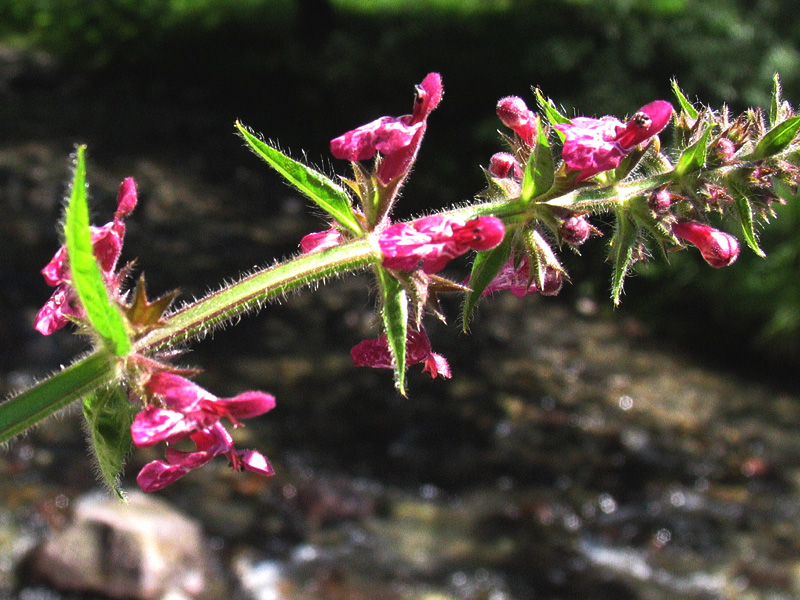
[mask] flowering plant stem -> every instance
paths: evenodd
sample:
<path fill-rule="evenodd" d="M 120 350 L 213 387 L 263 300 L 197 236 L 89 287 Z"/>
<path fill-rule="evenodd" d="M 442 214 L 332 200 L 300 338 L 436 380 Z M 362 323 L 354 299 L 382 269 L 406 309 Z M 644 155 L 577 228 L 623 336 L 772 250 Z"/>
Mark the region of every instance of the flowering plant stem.
<path fill-rule="evenodd" d="M 183 307 L 166 318 L 163 325 L 137 341 L 132 349 L 135 354 L 146 356 L 165 351 L 200 336 L 275 297 L 302 286 L 320 282 L 332 276 L 360 269 L 381 261 L 380 252 L 369 239 L 360 239 L 319 253 L 304 255 L 252 274 L 231 285 Z M 70 366 L 14 397 L 0 404 L 0 444 L 86 395 L 113 383 L 117 377 L 116 361 L 104 350 L 98 350 L 78 360 Z"/>
<path fill-rule="evenodd" d="M 318 253 L 300 255 L 280 264 L 256 272 L 197 301 L 187 304 L 167 317 L 162 325 L 135 342 L 133 352 L 141 356 L 147 356 L 166 351 L 201 336 L 273 298 L 295 289 L 382 262 L 382 254 L 370 237 L 342 244 Z M 29 389 L 0 404 L 0 444 L 91 392 L 109 385 L 117 378 L 115 363 L 105 350 L 97 350 Z M 671 180 L 672 172 L 624 182 L 601 188 L 589 188 L 550 198 L 546 195 L 533 201 L 578 210 L 597 210 L 601 207 L 609 209 L 628 196 L 656 189 Z M 519 206 L 504 202 L 483 202 L 442 212 L 444 216 L 463 217 L 491 214 L 509 224 L 521 219 L 524 212 Z"/>
<path fill-rule="evenodd" d="M 418 363 L 433 377 L 452 377 L 446 357 L 434 352 L 422 320 L 427 313 L 443 318 L 438 295 L 463 292 L 465 329 L 480 298 L 503 289 L 519 297 L 529 294 L 556 295 L 569 277 L 557 254 L 566 247 L 576 250 L 592 235 L 603 235 L 588 219 L 605 212 L 615 221 L 607 243 L 612 301 L 618 305 L 629 270 L 658 247 L 663 254 L 692 244 L 712 268 L 734 264 L 741 248 L 737 237 L 713 226 L 708 218 L 738 222 L 743 239 L 753 252 L 763 257 L 756 230 L 776 214 L 772 206 L 796 200 L 800 179 L 800 118 L 783 99 L 776 75 L 770 112 L 751 110 L 734 119 L 727 111 L 697 110 L 674 84 L 680 112 L 664 99 L 648 103 L 625 122 L 610 116 L 567 118 L 537 92 L 541 115 L 531 111 L 520 97 L 505 97 L 498 102 L 497 115 L 514 136 L 503 135 L 509 151 L 493 155 L 485 172 L 488 186 L 474 201 L 406 222 L 393 222 L 392 210 L 415 161 L 430 115 L 442 99 L 442 76 L 431 72 L 417 87 L 411 114 L 382 117 L 331 140 L 332 155 L 352 162 L 353 178 L 333 179 L 286 154 L 238 122 L 235 127 L 250 149 L 328 216 L 328 228 L 302 237 L 299 256 L 243 276 L 200 299 L 170 311 L 173 293 L 148 301 L 142 276 L 133 289 L 125 287 L 132 265 L 118 267 L 125 231 L 125 219 L 137 205 L 136 187 L 132 177 L 121 183 L 113 220 L 100 228 L 89 225 L 83 148 L 79 146 L 65 223 L 65 243 L 41 272 L 47 284 L 56 289 L 35 318 L 34 327 L 46 336 L 71 323 L 92 339 L 95 350 L 41 383 L 0 404 L 0 444 L 76 400 L 82 400 L 90 438 L 105 484 L 122 499 L 119 476 L 131 444 L 141 447 L 164 443 L 165 457 L 146 464 L 136 479 L 143 491 L 157 491 L 222 454 L 233 468 L 271 476 L 273 468 L 257 450 L 238 450 L 221 419 L 235 427 L 274 408 L 274 396 L 253 390 L 222 399 L 182 376 L 192 372 L 169 363 L 185 344 L 292 290 L 370 267 L 377 279 L 380 337 L 362 341 L 350 350 L 354 365 L 393 369 L 396 390 L 405 395 L 405 368 Z M 451 260 L 477 250 L 469 278 L 450 279 L 440 274 Z M 659 134 L 672 122 L 675 147 L 662 151 Z M 196 448 L 187 452 L 172 445 L 182 440 Z"/>

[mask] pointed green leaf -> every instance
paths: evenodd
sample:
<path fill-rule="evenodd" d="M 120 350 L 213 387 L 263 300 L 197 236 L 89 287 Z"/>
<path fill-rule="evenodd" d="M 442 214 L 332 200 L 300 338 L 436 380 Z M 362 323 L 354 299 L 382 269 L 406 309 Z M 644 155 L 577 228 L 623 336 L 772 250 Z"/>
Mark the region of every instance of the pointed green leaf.
<path fill-rule="evenodd" d="M 795 138 L 800 130 L 800 116 L 796 116 L 788 119 L 775 126 L 768 132 L 757 145 L 752 154 L 746 158 L 752 160 L 757 160 L 772 156 L 780 152 L 790 145 Z"/>
<path fill-rule="evenodd" d="M 730 181 L 729 190 L 732 194 L 734 198 L 736 211 L 739 217 L 742 226 L 743 236 L 748 246 L 760 257 L 764 258 L 767 255 L 760 249 L 755 232 L 755 225 L 753 211 L 749 200 L 746 195 L 746 188 L 743 189 L 736 181 Z"/>
<path fill-rule="evenodd" d="M 524 173 L 522 185 L 521 200 L 526 203 L 551 189 L 553 184 L 555 171 L 554 162 L 546 129 L 542 125 L 537 115 L 537 126 L 538 134 L 536 146 L 529 159 Z"/>
<path fill-rule="evenodd" d="M 109 297 L 104 279 L 93 252 L 89 216 L 86 185 L 85 146 L 79 146 L 77 150 L 75 169 L 65 221 L 65 236 L 72 284 L 86 312 L 87 317 L 93 328 L 102 338 L 106 347 L 118 356 L 128 355 L 131 345 L 123 319 L 118 309 Z"/>
<path fill-rule="evenodd" d="M 632 264 L 634 250 L 637 243 L 638 234 L 636 226 L 623 211 L 619 210 L 616 213 L 616 221 L 615 230 L 610 243 L 609 260 L 613 263 L 612 286 L 612 299 L 615 305 L 619 305 L 625 277 Z"/>
<path fill-rule="evenodd" d="M 501 244 L 491 250 L 480 252 L 475 256 L 468 285 L 472 290 L 466 293 L 463 314 L 463 323 L 464 331 L 467 330 L 473 312 L 483 292 L 499 272 L 510 256 L 512 235 L 507 234 Z"/>
<path fill-rule="evenodd" d="M 540 109 L 544 114 L 549 122 L 554 125 L 557 124 L 571 123 L 571 120 L 557 110 L 553 102 L 544 96 L 539 88 L 535 88 L 535 95 Z M 556 132 L 562 142 L 565 138 L 564 134 L 560 131 L 556 129 Z"/>
<path fill-rule="evenodd" d="M 247 128 L 237 121 L 236 126 L 241 136 L 256 154 L 282 175 L 287 181 L 326 212 L 342 226 L 357 234 L 362 234 L 361 229 L 354 215 L 349 195 L 345 190 L 323 174 L 300 162 L 290 158 L 274 147 L 266 143 L 250 132 Z"/>
<path fill-rule="evenodd" d="M 126 500 L 119 484 L 120 476 L 127 456 L 130 451 L 132 444 L 130 427 L 134 419 L 135 409 L 128 399 L 124 389 L 118 386 L 112 386 L 92 393 L 85 397 L 83 403 L 83 410 L 87 423 L 89 437 L 96 459 L 102 481 L 120 500 Z"/>
<path fill-rule="evenodd" d="M 394 370 L 395 384 L 399 392 L 405 396 L 406 343 L 407 337 L 408 309 L 408 300 L 406 292 L 400 282 L 392 276 L 390 272 L 379 265 L 376 269 L 382 297 L 381 313 L 384 329 L 388 342 L 390 351 L 394 359 Z"/>
<path fill-rule="evenodd" d="M 707 148 L 711 131 L 711 127 L 707 126 L 699 139 L 684 150 L 681 155 L 675 167 L 675 173 L 678 177 L 682 177 L 687 174 L 701 169 L 705 165 L 707 153 Z"/>
<path fill-rule="evenodd" d="M 679 87 L 676 79 L 672 79 L 671 83 L 673 91 L 682 111 L 686 113 L 690 118 L 695 119 L 699 116 L 699 112 L 694 107 L 690 101 L 688 100 Z"/>
<path fill-rule="evenodd" d="M 773 84 L 770 104 L 769 117 L 769 122 L 771 127 L 777 123 L 780 117 L 780 109 L 782 101 L 782 92 L 781 85 L 778 73 L 773 74 Z"/>

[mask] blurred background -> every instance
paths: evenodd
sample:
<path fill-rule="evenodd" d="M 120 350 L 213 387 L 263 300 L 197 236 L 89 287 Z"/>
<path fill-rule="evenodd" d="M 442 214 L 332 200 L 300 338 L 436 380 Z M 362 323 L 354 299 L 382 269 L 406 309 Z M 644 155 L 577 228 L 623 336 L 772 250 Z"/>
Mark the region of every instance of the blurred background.
<path fill-rule="evenodd" d="M 450 327 L 430 325 L 434 348 L 452 359 L 454 380 L 445 384 L 413 373 L 409 400 L 395 396 L 388 373 L 353 369 L 347 350 L 376 331 L 366 278 L 335 281 L 316 293 L 302 292 L 192 347 L 183 361 L 206 369 L 198 380 L 220 396 L 259 386 L 277 395 L 278 410 L 245 429 L 243 443 L 265 449 L 280 473 L 268 482 L 226 476 L 224 464 L 194 475 L 160 494 L 201 522 L 234 595 L 263 598 L 245 584 L 258 572 L 285 598 L 790 598 L 800 594 L 797 418 L 800 304 L 800 206 L 784 206 L 760 239 L 766 261 L 744 249 L 735 266 L 712 270 L 691 250 L 648 264 L 628 280 L 622 308 L 611 310 L 604 238 L 590 240 L 579 256 L 565 256 L 573 281 L 558 298 L 492 298 L 479 312 L 470 337 L 457 333 L 458 302 L 449 304 Z M 50 294 L 38 272 L 58 247 L 58 223 L 75 143 L 88 143 L 89 181 L 97 225 L 110 219 L 117 184 L 131 174 L 139 183 L 140 205 L 129 221 L 124 260 L 135 257 L 153 295 L 179 287 L 184 299 L 200 295 L 240 272 L 295 252 L 301 235 L 324 227 L 319 216 L 242 146 L 232 129 L 237 119 L 328 172 L 346 174 L 346 165 L 329 157 L 328 140 L 376 117 L 410 112 L 414 86 L 430 71 L 441 72 L 447 94 L 435 114 L 398 210 L 398 218 L 469 199 L 484 186 L 480 167 L 500 148 L 494 106 L 499 97 L 518 94 L 534 107 L 533 85 L 573 114 L 625 116 L 655 98 L 669 99 L 673 76 L 689 97 L 737 111 L 768 103 L 773 73 L 779 72 L 788 101 L 800 99 L 800 23 L 791 0 L 108 0 L 5 0 L 0 6 L 0 389 L 7 396 L 85 350 L 84 341 L 62 333 L 44 339 L 30 329 L 34 314 Z M 67 414 L 0 453 L 0 534 L 7 532 L 0 591 L 10 598 L 58 598 L 44 576 L 16 567 L 81 493 L 96 487 L 76 414 Z M 157 454 L 135 453 L 125 479 L 132 484 L 137 467 Z"/>

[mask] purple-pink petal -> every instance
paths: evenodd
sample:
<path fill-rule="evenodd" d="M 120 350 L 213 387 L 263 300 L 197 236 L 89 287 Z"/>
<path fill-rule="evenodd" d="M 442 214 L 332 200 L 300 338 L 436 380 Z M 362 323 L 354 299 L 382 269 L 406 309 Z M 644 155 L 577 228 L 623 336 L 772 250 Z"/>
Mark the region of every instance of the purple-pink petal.
<path fill-rule="evenodd" d="M 134 444 L 140 447 L 150 446 L 160 442 L 172 443 L 188 437 L 197 430 L 198 424 L 192 419 L 188 419 L 184 413 L 150 406 L 137 414 L 131 426 L 131 433 Z"/>
<path fill-rule="evenodd" d="M 330 248 L 334 247 L 342 243 L 343 239 L 340 232 L 333 228 L 326 230 L 308 234 L 301 239 L 300 246 L 303 253 L 308 253 L 321 251 Z"/>
<path fill-rule="evenodd" d="M 495 247 L 502 241 L 505 230 L 502 221 L 493 217 L 479 217 L 464 223 L 452 218 L 439 215 L 433 215 L 408 223 L 398 223 L 387 228 L 381 232 L 378 241 L 384 258 L 383 265 L 388 268 L 402 270 L 412 270 L 419 268 L 424 272 L 430 274 L 438 272 L 446 266 L 448 262 L 472 249 L 483 250 Z"/>

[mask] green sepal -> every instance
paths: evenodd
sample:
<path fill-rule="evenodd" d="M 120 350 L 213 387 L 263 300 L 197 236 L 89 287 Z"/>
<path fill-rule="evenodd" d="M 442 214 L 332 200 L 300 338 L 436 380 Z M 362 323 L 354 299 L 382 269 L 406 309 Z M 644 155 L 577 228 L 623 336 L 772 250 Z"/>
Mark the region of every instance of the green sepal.
<path fill-rule="evenodd" d="M 522 184 L 521 199 L 524 204 L 550 190 L 554 182 L 555 168 L 548 135 L 549 128 L 543 126 L 537 115 L 537 142 L 534 150 L 530 155 L 523 178 Z"/>
<path fill-rule="evenodd" d="M 747 160 L 758 160 L 772 156 L 780 152 L 790 145 L 797 135 L 800 130 L 800 116 L 794 116 L 780 123 L 767 132 L 750 155 L 744 158 Z"/>
<path fill-rule="evenodd" d="M 691 119 L 695 119 L 699 116 L 699 112 L 685 96 L 679 87 L 676 78 L 671 81 L 672 90 L 682 111 L 686 113 Z"/>
<path fill-rule="evenodd" d="M 540 109 L 544 114 L 549 122 L 553 125 L 560 124 L 571 123 L 571 120 L 557 110 L 553 102 L 544 96 L 538 87 L 534 91 Z M 556 133 L 562 142 L 564 141 L 565 137 L 564 133 L 557 129 L 556 128 Z"/>
<path fill-rule="evenodd" d="M 131 344 L 124 321 L 115 303 L 111 300 L 102 274 L 94 255 L 89 218 L 86 183 L 85 146 L 77 147 L 75 167 L 66 214 L 64 230 L 72 284 L 78 296 L 93 329 L 101 337 L 104 346 L 117 356 L 124 356 L 130 352 Z"/>
<path fill-rule="evenodd" d="M 755 220 L 751 204 L 744 191 L 736 181 L 729 180 L 728 192 L 731 192 L 734 198 L 734 205 L 742 227 L 743 236 L 748 246 L 760 257 L 765 258 L 766 254 L 759 247 L 755 231 Z"/>
<path fill-rule="evenodd" d="M 243 125 L 238 120 L 235 125 L 240 135 L 248 144 L 252 151 L 278 172 L 293 186 L 331 216 L 337 223 L 358 235 L 363 233 L 354 214 L 350 198 L 345 190 L 323 174 L 304 164 L 289 157 L 257 137 Z"/>
<path fill-rule="evenodd" d="M 614 304 L 619 305 L 625 278 L 633 262 L 634 250 L 638 242 L 638 232 L 636 224 L 630 220 L 626 213 L 617 209 L 615 229 L 610 244 L 609 259 L 613 265 L 611 296 Z"/>
<path fill-rule="evenodd" d="M 407 330 L 409 313 L 408 308 L 408 296 L 402 285 L 388 270 L 381 266 L 375 267 L 381 292 L 381 314 L 384 331 L 387 337 L 388 346 L 393 358 L 395 386 L 402 395 L 406 395 L 405 384 Z"/>
<path fill-rule="evenodd" d="M 707 149 L 712 126 L 708 125 L 699 139 L 692 144 L 683 151 L 675 167 L 675 173 L 678 177 L 682 177 L 687 174 L 701 169 L 705 165 L 707 154 Z"/>
<path fill-rule="evenodd" d="M 88 434 L 97 462 L 100 478 L 110 491 L 121 500 L 125 500 L 124 494 L 120 487 L 120 475 L 132 445 L 131 428 L 136 411 L 134 405 L 129 402 L 125 390 L 119 385 L 112 385 L 89 394 L 83 400 L 83 413 L 86 419 Z"/>
<path fill-rule="evenodd" d="M 493 249 L 478 253 L 474 259 L 468 285 L 471 289 L 466 293 L 462 316 L 464 332 L 467 331 L 473 312 L 483 292 L 495 277 L 503 266 L 507 262 L 510 255 L 512 234 L 508 232 L 502 243 Z"/>

